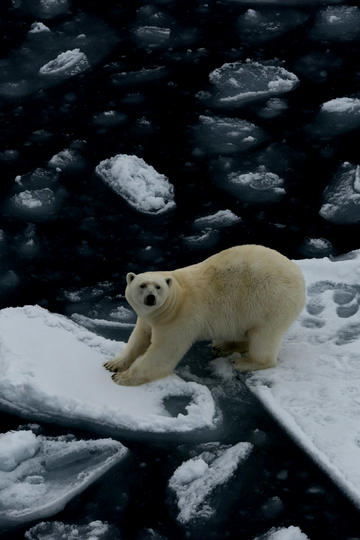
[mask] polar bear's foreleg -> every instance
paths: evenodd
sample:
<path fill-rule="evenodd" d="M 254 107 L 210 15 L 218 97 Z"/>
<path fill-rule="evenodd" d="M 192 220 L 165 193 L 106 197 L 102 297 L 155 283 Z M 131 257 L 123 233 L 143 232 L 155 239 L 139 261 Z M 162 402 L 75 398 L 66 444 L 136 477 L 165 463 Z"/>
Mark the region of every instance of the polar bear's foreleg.
<path fill-rule="evenodd" d="M 118 357 L 105 363 L 104 362 L 104 367 L 110 371 L 114 372 L 127 370 L 134 361 L 140 356 L 145 353 L 150 345 L 151 339 L 151 328 L 147 325 L 138 317 L 138 320 L 125 348 Z"/>
<path fill-rule="evenodd" d="M 112 377 L 117 384 L 131 386 L 147 383 L 167 376 L 173 373 L 175 368 L 181 359 L 191 346 L 192 342 L 185 339 L 179 340 L 179 336 L 173 333 L 162 335 L 160 339 L 155 339 L 143 356 L 139 358 L 125 371 L 115 373 Z"/>
<path fill-rule="evenodd" d="M 259 329 L 253 329 L 248 331 L 249 347 L 249 351 L 246 357 L 242 358 L 238 358 L 234 360 L 233 364 L 236 369 L 240 371 L 250 371 L 269 368 L 276 366 L 281 340 L 284 333 L 272 328 L 261 328 Z"/>

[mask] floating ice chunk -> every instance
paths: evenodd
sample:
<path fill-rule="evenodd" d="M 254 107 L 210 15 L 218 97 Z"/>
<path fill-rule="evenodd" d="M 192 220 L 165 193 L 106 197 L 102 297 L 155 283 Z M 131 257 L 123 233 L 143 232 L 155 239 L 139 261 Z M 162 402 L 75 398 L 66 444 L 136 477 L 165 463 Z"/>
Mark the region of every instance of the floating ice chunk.
<path fill-rule="evenodd" d="M 83 159 L 77 151 L 70 149 L 65 149 L 54 155 L 48 162 L 49 167 L 61 170 L 74 170 L 78 169 L 82 167 L 84 163 Z"/>
<path fill-rule="evenodd" d="M 278 176 L 278 175 L 267 170 L 265 166 L 259 166 L 257 170 L 252 172 L 232 172 L 227 176 L 228 187 L 234 194 L 238 198 L 244 201 L 254 203 L 275 202 L 282 198 L 285 194 L 284 184 L 284 180 Z"/>
<path fill-rule="evenodd" d="M 103 161 L 96 167 L 96 172 L 101 179 L 118 194 L 122 197 L 133 207 L 142 213 L 154 215 L 161 214 L 175 207 L 174 196 L 174 188 L 165 175 L 159 173 L 142 159 L 134 155 L 120 154 Z"/>
<path fill-rule="evenodd" d="M 131 310 L 123 306 L 118 306 L 110 312 L 110 316 L 114 319 L 120 322 L 125 323 L 134 323 L 136 318 L 134 312 Z"/>
<path fill-rule="evenodd" d="M 225 0 L 225 1 L 238 4 L 247 4 L 251 3 L 253 6 L 270 5 L 289 6 L 315 5 L 323 4 L 323 0 L 251 0 L 251 2 L 248 0 Z M 327 4 L 335 4 L 343 2 L 345 0 L 327 0 Z"/>
<path fill-rule="evenodd" d="M 277 11 L 272 8 L 263 8 L 259 10 L 249 9 L 239 17 L 238 21 L 239 37 L 247 43 L 254 44 L 260 44 L 282 36 L 291 30 L 302 24 L 308 19 L 307 15 L 299 11 L 285 8 Z"/>
<path fill-rule="evenodd" d="M 136 37 L 139 44 L 144 47 L 154 48 L 166 46 L 169 40 L 171 31 L 170 28 L 166 28 L 155 26 L 143 26 L 136 29 L 134 33 Z"/>
<path fill-rule="evenodd" d="M 247 458 L 252 449 L 252 444 L 247 442 L 242 442 L 228 448 L 219 446 L 216 450 L 203 452 L 198 456 L 187 461 L 177 468 L 169 481 L 169 488 L 175 492 L 178 507 L 180 511 L 177 518 L 183 525 L 194 519 L 209 518 L 215 511 L 207 500 L 210 494 L 219 486 L 227 482 L 233 475 L 237 469 L 239 464 Z"/>
<path fill-rule="evenodd" d="M 93 123 L 99 126 L 108 127 L 117 126 L 123 124 L 127 120 L 127 116 L 123 113 L 112 110 L 108 110 L 103 112 L 95 114 L 93 118 Z"/>
<path fill-rule="evenodd" d="M 29 34 L 36 34 L 44 32 L 50 32 L 50 30 L 46 25 L 41 22 L 36 22 L 31 25 L 31 29 L 29 30 Z"/>
<path fill-rule="evenodd" d="M 273 528 L 263 535 L 254 539 L 256 540 L 309 540 L 308 536 L 303 533 L 299 527 L 291 526 L 286 528 Z"/>
<path fill-rule="evenodd" d="M 36 436 L 30 431 L 14 431 L 0 434 L 0 471 L 12 471 L 18 466 L 18 464 L 34 456 L 39 449 L 40 443 Z M 0 479 L 1 477 L 1 472 L 0 473 Z"/>
<path fill-rule="evenodd" d="M 342 98 L 336 98 L 322 104 L 320 111 L 312 124 L 308 128 L 310 135 L 326 140 L 339 135 L 353 130 L 359 128 L 360 124 L 360 98 L 352 98 L 344 97 Z"/>
<path fill-rule="evenodd" d="M 37 306 L 28 306 L 23 308 L 8 308 L 0 311 L 0 339 L 2 352 L 0 358 L 0 408 L 34 419 L 56 421 L 64 424 L 95 428 L 104 432 L 121 434 L 125 431 L 137 432 L 169 433 L 190 432 L 194 430 L 214 428 L 218 421 L 214 401 L 208 387 L 192 382 L 186 382 L 175 375 L 137 387 L 123 387 L 115 384 L 102 364 L 120 352 L 125 344 L 101 338 L 62 316 L 53 314 Z M 181 396 L 187 399 L 186 413 L 172 417 L 163 401 L 173 396 Z"/>
<path fill-rule="evenodd" d="M 209 249 L 214 247 L 219 242 L 220 238 L 219 232 L 216 230 L 204 230 L 200 234 L 189 236 L 184 236 L 183 240 L 185 244 L 188 248 L 197 250 L 202 249 Z"/>
<path fill-rule="evenodd" d="M 323 203 L 319 212 L 322 217 L 331 222 L 341 224 L 354 224 L 360 222 L 360 166 L 351 164 L 346 162 L 339 169 L 331 182 L 326 188 L 323 194 Z"/>
<path fill-rule="evenodd" d="M 286 93 L 292 90 L 298 85 L 299 81 L 296 75 L 279 66 L 263 64 L 249 61 L 245 62 L 240 62 L 227 63 L 211 72 L 209 76 L 209 79 L 215 89 L 213 96 L 213 103 L 218 106 L 231 107 L 240 106 L 250 102 L 265 98 Z"/>
<path fill-rule="evenodd" d="M 333 247 L 330 241 L 326 239 L 322 238 L 306 238 L 303 244 L 300 248 L 301 255 L 307 258 L 317 258 L 321 257 L 328 256 L 333 252 Z"/>
<path fill-rule="evenodd" d="M 97 520 L 84 525 L 67 524 L 59 521 L 46 522 L 42 522 L 33 527 L 25 533 L 25 538 L 28 540 L 107 540 L 119 538 L 118 533 L 108 523 Z"/>
<path fill-rule="evenodd" d="M 240 222 L 241 222 L 241 218 L 236 215 L 230 210 L 220 210 L 214 214 L 202 217 L 195 220 L 193 224 L 193 227 L 202 229 L 207 228 L 220 228 L 232 226 Z"/>
<path fill-rule="evenodd" d="M 75 49 L 66 51 L 58 55 L 55 59 L 50 61 L 41 67 L 39 71 L 40 74 L 45 77 L 66 78 L 76 75 L 88 69 L 90 66 L 86 55 L 78 49 Z"/>
<path fill-rule="evenodd" d="M 348 42 L 346 41 L 354 41 L 360 39 L 360 9 L 356 6 L 343 6 L 329 7 L 329 6 L 319 11 L 310 34 L 313 39 Z"/>
<path fill-rule="evenodd" d="M 274 118 L 280 115 L 288 109 L 288 105 L 286 101 L 278 98 L 270 98 L 266 103 L 264 107 L 258 112 L 259 116 L 263 118 Z"/>
<path fill-rule="evenodd" d="M 195 142 L 201 149 L 208 153 L 221 154 L 229 154 L 237 152 L 242 152 L 257 146 L 266 140 L 267 136 L 263 130 L 254 124 L 244 120 L 235 118 L 210 117 L 201 115 L 199 118 L 199 123 L 194 129 Z"/>
<path fill-rule="evenodd" d="M 58 202 L 52 189 L 48 188 L 42 188 L 44 189 L 32 190 L 25 190 L 13 196 L 10 200 L 10 209 L 14 215 L 23 219 L 33 220 L 32 219 L 38 220 L 49 219 L 55 216 L 58 206 Z"/>
<path fill-rule="evenodd" d="M 63 509 L 67 502 L 82 491 L 101 476 L 115 464 L 125 457 L 127 450 L 121 443 L 110 439 L 86 440 L 75 440 L 64 437 L 49 438 L 26 431 L 5 433 L 0 440 L 1 455 L 0 480 L 0 526 L 8 526 L 53 515 Z"/>
<path fill-rule="evenodd" d="M 163 66 L 158 66 L 151 68 L 143 68 L 139 71 L 127 72 L 121 72 L 115 73 L 112 77 L 112 82 L 117 86 L 128 86 L 143 85 L 147 83 L 161 79 L 167 74 L 167 69 Z"/>
<path fill-rule="evenodd" d="M 49 19 L 65 14 L 69 8 L 69 0 L 30 0 L 29 4 L 29 8 L 33 13 L 42 17 L 42 18 Z"/>

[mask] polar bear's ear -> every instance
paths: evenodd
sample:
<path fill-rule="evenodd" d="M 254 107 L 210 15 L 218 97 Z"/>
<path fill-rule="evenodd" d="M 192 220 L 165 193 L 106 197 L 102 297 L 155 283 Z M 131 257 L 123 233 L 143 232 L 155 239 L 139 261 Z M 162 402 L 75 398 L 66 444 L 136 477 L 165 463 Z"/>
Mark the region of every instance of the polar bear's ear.
<path fill-rule="evenodd" d="M 127 284 L 130 284 L 136 276 L 137 275 L 131 272 L 129 272 L 126 277 Z"/>
<path fill-rule="evenodd" d="M 166 282 L 169 287 L 171 287 L 173 281 L 172 278 L 168 278 L 167 277 Z"/>

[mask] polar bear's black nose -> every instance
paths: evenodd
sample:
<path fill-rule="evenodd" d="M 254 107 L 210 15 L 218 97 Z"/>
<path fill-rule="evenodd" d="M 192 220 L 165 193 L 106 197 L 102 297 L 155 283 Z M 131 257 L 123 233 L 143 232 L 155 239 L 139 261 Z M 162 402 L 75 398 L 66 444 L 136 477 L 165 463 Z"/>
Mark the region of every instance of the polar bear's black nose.
<path fill-rule="evenodd" d="M 151 306 L 155 305 L 156 301 L 156 299 L 154 295 L 153 294 L 149 294 L 145 299 L 145 304 L 149 306 Z"/>

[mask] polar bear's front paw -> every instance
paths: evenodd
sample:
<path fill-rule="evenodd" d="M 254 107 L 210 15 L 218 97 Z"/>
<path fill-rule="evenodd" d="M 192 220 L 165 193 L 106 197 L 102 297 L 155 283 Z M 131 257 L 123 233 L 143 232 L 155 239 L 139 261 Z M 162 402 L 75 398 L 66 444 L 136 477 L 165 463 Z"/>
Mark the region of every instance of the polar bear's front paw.
<path fill-rule="evenodd" d="M 124 359 L 119 358 L 115 358 L 115 359 L 108 361 L 103 364 L 106 369 L 112 372 L 124 371 L 128 369 L 130 365 L 131 362 L 128 361 Z"/>
<path fill-rule="evenodd" d="M 112 380 L 117 384 L 127 386 L 135 386 L 143 384 L 151 380 L 145 377 L 140 375 L 134 370 L 129 369 L 121 372 L 117 372 L 112 375 Z"/>

